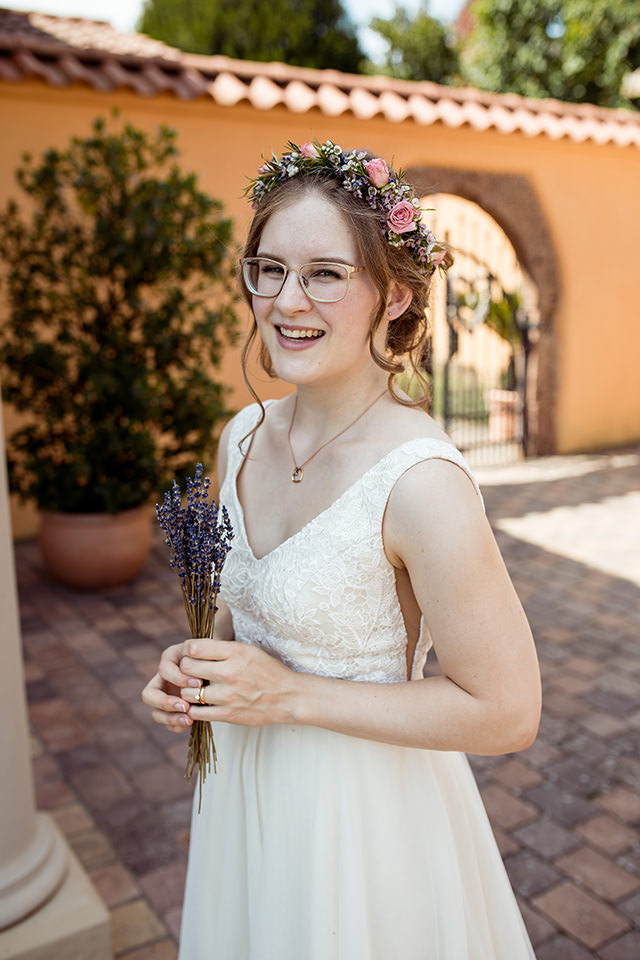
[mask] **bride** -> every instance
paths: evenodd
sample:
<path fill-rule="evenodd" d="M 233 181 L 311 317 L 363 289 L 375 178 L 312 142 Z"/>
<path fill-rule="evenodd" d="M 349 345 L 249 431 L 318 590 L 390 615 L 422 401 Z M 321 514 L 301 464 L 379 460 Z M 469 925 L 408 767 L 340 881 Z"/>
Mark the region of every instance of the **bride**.
<path fill-rule="evenodd" d="M 215 639 L 189 639 L 165 649 L 157 673 L 142 693 L 156 720 L 178 733 L 199 719 L 213 722 L 220 767 L 205 784 L 200 815 L 194 809 L 180 948 L 181 960 L 522 960 L 534 955 L 464 753 L 492 755 L 526 749 L 536 736 L 540 707 L 540 682 L 532 635 L 484 514 L 481 497 L 466 463 L 434 420 L 397 388 L 395 375 L 418 367 L 427 335 L 425 308 L 430 278 L 452 259 L 423 223 L 412 190 L 382 159 L 363 152 L 346 152 L 330 141 L 289 148 L 262 166 L 250 190 L 255 210 L 242 261 L 242 284 L 254 318 L 247 350 L 257 338 L 264 369 L 295 388 L 285 399 L 250 404 L 225 427 L 219 446 L 220 501 L 228 508 L 236 537 L 225 566 Z M 444 675 L 422 677 L 429 647 L 434 647 Z"/>

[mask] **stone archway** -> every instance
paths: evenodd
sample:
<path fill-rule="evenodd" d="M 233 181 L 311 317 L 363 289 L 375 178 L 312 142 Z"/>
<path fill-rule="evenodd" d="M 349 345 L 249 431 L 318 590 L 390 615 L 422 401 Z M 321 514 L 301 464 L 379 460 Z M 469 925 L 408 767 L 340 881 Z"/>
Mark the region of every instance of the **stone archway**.
<path fill-rule="evenodd" d="M 553 319 L 560 292 L 560 284 L 552 241 L 541 207 L 527 177 L 520 175 L 473 171 L 445 167 L 415 166 L 406 171 L 407 180 L 414 185 L 419 196 L 437 192 L 456 195 L 476 203 L 495 219 L 506 233 L 522 266 L 537 287 L 540 320 L 528 400 L 529 414 L 529 435 L 532 439 L 531 454 L 549 454 L 555 451 L 554 413 L 555 409 L 556 353 Z"/>

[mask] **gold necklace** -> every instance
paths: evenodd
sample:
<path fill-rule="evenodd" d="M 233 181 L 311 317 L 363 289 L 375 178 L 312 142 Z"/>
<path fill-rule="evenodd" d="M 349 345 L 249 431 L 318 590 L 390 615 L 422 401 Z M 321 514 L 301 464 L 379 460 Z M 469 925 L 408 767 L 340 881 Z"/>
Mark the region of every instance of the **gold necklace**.
<path fill-rule="evenodd" d="M 294 408 L 287 436 L 288 443 L 294 468 L 291 478 L 291 482 L 299 483 L 304 479 L 303 467 L 307 465 L 321 450 L 344 434 L 348 430 L 352 427 L 384 396 L 387 391 L 386 389 L 378 396 L 350 423 L 344 428 L 326 441 L 311 454 L 302 464 L 298 465 L 294 453 L 291 442 L 291 434 L 297 408 L 297 392 L 294 402 Z"/>

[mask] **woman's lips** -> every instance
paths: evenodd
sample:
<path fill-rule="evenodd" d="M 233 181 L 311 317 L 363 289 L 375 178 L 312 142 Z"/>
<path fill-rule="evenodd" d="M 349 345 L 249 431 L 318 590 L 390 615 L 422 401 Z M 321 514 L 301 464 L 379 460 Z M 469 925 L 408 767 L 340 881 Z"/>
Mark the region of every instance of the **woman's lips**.
<path fill-rule="evenodd" d="M 299 350 L 309 348 L 322 339 L 325 332 L 314 328 L 294 327 L 282 327 L 275 325 L 276 334 L 279 344 L 288 349 Z"/>

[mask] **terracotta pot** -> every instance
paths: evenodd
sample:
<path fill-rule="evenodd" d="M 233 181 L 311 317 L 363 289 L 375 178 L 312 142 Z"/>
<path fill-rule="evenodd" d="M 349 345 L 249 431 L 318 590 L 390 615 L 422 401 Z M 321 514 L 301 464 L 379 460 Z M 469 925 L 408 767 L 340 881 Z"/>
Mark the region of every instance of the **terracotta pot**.
<path fill-rule="evenodd" d="M 133 580 L 142 570 L 151 546 L 151 514 L 147 504 L 115 515 L 103 514 L 73 514 L 42 511 L 39 544 L 45 564 L 52 575 L 66 585 L 82 589 L 94 589 L 126 584 Z"/>

